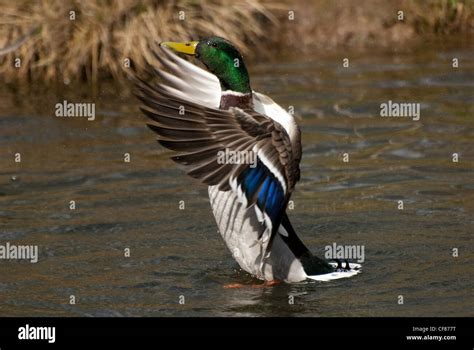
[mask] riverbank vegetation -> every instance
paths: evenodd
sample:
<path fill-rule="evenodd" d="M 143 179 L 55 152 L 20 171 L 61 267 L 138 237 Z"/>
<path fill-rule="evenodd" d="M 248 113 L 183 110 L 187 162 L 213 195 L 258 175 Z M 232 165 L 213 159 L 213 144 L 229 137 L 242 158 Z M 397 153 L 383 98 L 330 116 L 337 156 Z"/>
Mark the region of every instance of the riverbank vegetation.
<path fill-rule="evenodd" d="M 363 50 L 375 47 L 383 47 L 395 49 L 435 37 L 472 37 L 474 30 L 474 0 L 368 0 L 360 1 L 342 0 L 338 1 L 324 0 L 301 1 L 275 0 L 245 0 L 241 1 L 219 0 L 188 1 L 116 0 L 93 1 L 65 0 L 24 0 L 12 1 L 0 0 L 0 78 L 7 82 L 30 81 L 52 82 L 87 81 L 95 83 L 102 77 L 120 80 L 124 77 L 123 69 L 130 62 L 140 66 L 152 59 L 150 43 L 166 40 L 189 40 L 212 34 L 226 37 L 237 45 L 249 59 L 273 55 L 277 52 L 308 53 L 324 50 L 335 50 L 348 47 Z"/>

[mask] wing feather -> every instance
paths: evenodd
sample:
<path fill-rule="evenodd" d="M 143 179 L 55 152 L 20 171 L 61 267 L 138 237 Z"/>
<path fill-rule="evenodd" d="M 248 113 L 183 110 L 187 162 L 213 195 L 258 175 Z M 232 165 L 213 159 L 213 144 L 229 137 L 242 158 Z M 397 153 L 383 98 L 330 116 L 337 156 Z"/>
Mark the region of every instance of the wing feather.
<path fill-rule="evenodd" d="M 136 94 L 143 104 L 140 110 L 155 123 L 147 125 L 158 135 L 158 142 L 166 148 L 181 153 L 171 158 L 176 162 L 187 167 L 187 174 L 211 186 L 218 185 L 220 190 L 226 191 L 231 190 L 242 196 L 242 200 L 249 207 L 254 206 L 260 220 L 266 224 L 272 235 L 278 230 L 289 198 L 299 177 L 299 162 L 294 160 L 294 156 L 289 135 L 283 126 L 265 115 L 252 110 L 244 110 L 237 108 L 226 110 L 218 109 L 219 101 L 215 101 L 217 93 L 220 100 L 220 84 L 215 76 L 163 49 L 164 54 L 155 56 L 169 72 L 154 67 L 154 74 L 160 78 L 161 83 L 151 83 L 135 77 Z M 236 152 L 248 152 L 242 154 L 253 155 L 254 163 L 222 161 L 219 157 L 227 151 Z"/>

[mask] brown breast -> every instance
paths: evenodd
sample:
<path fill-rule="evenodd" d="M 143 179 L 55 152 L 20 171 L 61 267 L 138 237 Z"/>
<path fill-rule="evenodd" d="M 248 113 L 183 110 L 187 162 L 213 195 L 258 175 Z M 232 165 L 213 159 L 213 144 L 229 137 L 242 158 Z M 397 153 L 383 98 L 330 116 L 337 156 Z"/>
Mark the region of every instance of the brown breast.
<path fill-rule="evenodd" d="M 219 108 L 222 109 L 226 110 L 230 108 L 231 107 L 237 107 L 243 109 L 252 109 L 253 107 L 252 97 L 252 93 L 247 94 L 237 95 L 231 93 L 227 94 L 224 93 L 221 97 L 220 104 Z"/>

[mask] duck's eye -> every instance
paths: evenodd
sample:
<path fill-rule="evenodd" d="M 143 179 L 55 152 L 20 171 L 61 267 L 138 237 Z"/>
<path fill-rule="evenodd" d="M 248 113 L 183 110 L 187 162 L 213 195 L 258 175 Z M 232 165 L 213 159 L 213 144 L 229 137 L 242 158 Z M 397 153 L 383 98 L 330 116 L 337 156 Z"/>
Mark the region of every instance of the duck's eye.
<path fill-rule="evenodd" d="M 213 47 L 217 47 L 217 44 L 209 41 L 208 40 L 207 45 Z"/>

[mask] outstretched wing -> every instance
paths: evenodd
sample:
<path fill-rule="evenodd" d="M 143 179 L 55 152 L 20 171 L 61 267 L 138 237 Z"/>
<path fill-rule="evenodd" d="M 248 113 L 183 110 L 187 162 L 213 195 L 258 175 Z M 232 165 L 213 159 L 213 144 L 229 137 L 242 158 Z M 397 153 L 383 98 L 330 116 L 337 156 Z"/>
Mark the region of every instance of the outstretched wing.
<path fill-rule="evenodd" d="M 210 186 L 218 186 L 221 191 L 234 191 L 248 208 L 253 207 L 260 222 L 264 223 L 267 229 L 262 231 L 263 241 L 268 240 L 277 231 L 290 196 L 299 177 L 298 155 L 293 154 L 289 137 L 282 125 L 255 111 L 236 108 L 225 110 L 218 109 L 219 104 L 216 95 L 220 98 L 220 87 L 216 77 L 164 49 L 165 57 L 156 56 L 170 73 L 154 68 L 154 72 L 162 79 L 156 84 L 146 82 L 136 77 L 136 95 L 143 103 L 141 110 L 154 121 L 149 127 L 158 134 L 158 142 L 167 148 L 180 153 L 171 158 L 176 162 L 185 166 L 189 175 Z M 233 162 L 222 156 L 226 154 L 239 155 L 239 161 Z"/>
<path fill-rule="evenodd" d="M 219 186 L 220 191 L 234 190 L 248 207 L 254 205 L 260 221 L 264 221 L 272 233 L 279 227 L 282 215 L 299 174 L 299 167 L 294 165 L 290 141 L 284 129 L 270 119 L 253 111 L 245 111 L 238 108 L 223 110 L 205 107 L 192 102 L 185 101 L 165 91 L 159 86 L 153 86 L 145 82 L 137 80 L 137 96 L 145 104 L 140 108 L 146 115 L 156 122 L 148 126 L 159 135 L 158 142 L 167 148 L 181 153 L 171 158 L 176 162 L 189 168 L 186 173 L 210 186 Z M 234 161 L 225 157 L 226 153 L 234 156 Z"/>
<path fill-rule="evenodd" d="M 165 91 L 186 101 L 194 102 L 209 107 L 218 108 L 220 104 L 221 92 L 220 82 L 216 76 L 197 66 L 185 60 L 164 47 L 159 47 L 159 54 L 156 49 L 152 49 L 154 56 L 167 71 L 151 67 L 156 76 L 161 79 L 159 86 Z"/>

